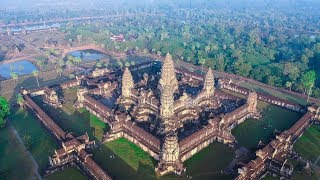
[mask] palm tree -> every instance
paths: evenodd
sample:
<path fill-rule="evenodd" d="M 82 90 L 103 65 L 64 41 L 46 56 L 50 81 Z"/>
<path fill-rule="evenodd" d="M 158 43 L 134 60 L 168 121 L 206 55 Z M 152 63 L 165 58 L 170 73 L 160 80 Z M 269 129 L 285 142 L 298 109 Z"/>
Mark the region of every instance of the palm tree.
<path fill-rule="evenodd" d="M 36 79 L 38 87 L 40 87 L 39 84 L 38 78 L 39 72 L 40 71 L 35 70 L 34 69 L 32 73 L 33 75 Z"/>
<path fill-rule="evenodd" d="M 101 62 L 97 62 L 96 65 L 97 68 L 101 68 L 102 67 L 102 63 Z"/>
<path fill-rule="evenodd" d="M 202 65 L 201 70 L 201 75 L 203 71 L 203 67 L 206 61 L 204 58 L 200 58 L 199 61 L 200 64 Z"/>
<path fill-rule="evenodd" d="M 62 68 L 60 67 L 59 66 L 56 70 L 56 71 L 59 75 L 60 78 L 62 72 Z"/>
<path fill-rule="evenodd" d="M 11 78 L 15 80 L 17 84 L 18 74 L 15 72 L 11 72 L 10 74 Z"/>
<path fill-rule="evenodd" d="M 41 70 L 43 68 L 44 64 L 45 63 L 41 60 L 37 60 L 36 63 L 39 67 Z"/>
<path fill-rule="evenodd" d="M 19 104 L 20 108 L 24 108 L 24 100 L 21 94 L 19 93 L 17 96 L 17 104 Z"/>
<path fill-rule="evenodd" d="M 290 92 L 291 91 L 292 83 L 293 82 L 287 81 L 285 85 L 288 89 L 289 87 Z"/>

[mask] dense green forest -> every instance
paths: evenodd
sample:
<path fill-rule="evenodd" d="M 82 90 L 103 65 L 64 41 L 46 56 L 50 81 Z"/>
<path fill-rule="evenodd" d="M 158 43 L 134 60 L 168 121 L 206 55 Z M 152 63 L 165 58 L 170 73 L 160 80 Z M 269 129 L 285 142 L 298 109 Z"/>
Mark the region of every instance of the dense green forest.
<path fill-rule="evenodd" d="M 312 92 L 313 96 L 320 97 L 320 36 L 320 14 L 316 12 L 299 10 L 282 10 L 269 9 L 265 10 L 245 9 L 240 10 L 220 9 L 216 10 L 200 9 L 170 9 L 155 15 L 116 18 L 106 22 L 96 22 L 75 25 L 69 22 L 62 30 L 67 33 L 66 40 L 77 41 L 77 35 L 82 35 L 82 43 L 90 43 L 105 44 L 105 49 L 122 52 L 137 51 L 145 53 L 152 53 L 164 56 L 168 52 L 172 54 L 175 60 L 181 60 L 199 65 L 203 64 L 214 69 L 252 78 L 271 85 L 305 93 L 310 86 L 303 82 L 308 78 L 308 71 L 315 71 L 317 75 L 315 87 Z M 117 34 L 125 34 L 126 42 L 114 42 L 109 37 Z"/>
<path fill-rule="evenodd" d="M 9 8 L 0 11 L 0 24 L 28 22 L 41 22 L 52 19 L 66 19 L 78 17 L 93 17 L 100 16 L 104 18 L 76 22 L 72 21 L 63 22 L 60 30 L 66 34 L 65 40 L 70 41 L 70 45 L 90 43 L 104 44 L 107 50 L 122 52 L 135 52 L 156 54 L 164 56 L 168 52 L 172 54 L 175 60 L 186 61 L 198 65 L 202 65 L 221 71 L 233 73 L 258 80 L 267 84 L 303 93 L 311 92 L 313 96 L 320 97 L 320 6 L 320 2 L 313 0 L 242 0 L 236 1 L 226 0 L 222 1 L 186 0 L 175 2 L 169 0 L 159 1 L 146 0 L 132 1 L 127 0 L 111 1 L 93 0 L 92 6 L 82 7 L 83 1 L 72 3 L 64 2 L 63 9 L 59 9 L 59 5 L 46 9 L 40 9 L 45 3 L 40 6 L 34 6 L 35 9 L 27 11 L 13 10 Z M 115 42 L 111 40 L 110 35 L 125 34 L 126 42 Z M 316 75 L 316 82 L 306 83 L 306 81 L 312 80 L 313 70 Z M 2 28 L 3 33 L 7 28 Z"/>

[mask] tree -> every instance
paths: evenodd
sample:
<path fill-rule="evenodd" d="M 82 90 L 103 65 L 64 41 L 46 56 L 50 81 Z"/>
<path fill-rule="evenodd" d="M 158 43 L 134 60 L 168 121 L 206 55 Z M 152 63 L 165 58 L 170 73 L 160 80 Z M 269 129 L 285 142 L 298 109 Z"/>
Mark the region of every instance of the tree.
<path fill-rule="evenodd" d="M 316 75 L 315 71 L 307 71 L 307 72 L 303 74 L 301 78 L 301 82 L 306 89 L 308 89 L 308 95 L 307 102 L 308 104 L 310 93 L 311 95 L 312 88 L 313 88 L 315 83 Z"/>
<path fill-rule="evenodd" d="M 223 72 L 225 68 L 225 60 L 223 55 L 221 54 L 220 54 L 216 57 L 215 66 L 216 70 Z"/>
<path fill-rule="evenodd" d="M 126 61 L 128 62 L 125 62 L 125 66 L 128 67 L 130 66 L 130 62 Z"/>
<path fill-rule="evenodd" d="M 10 74 L 11 78 L 15 80 L 16 84 L 17 83 L 18 75 L 19 74 L 15 72 L 11 72 Z"/>
<path fill-rule="evenodd" d="M 81 43 L 82 39 L 83 36 L 81 35 L 77 35 L 78 44 L 79 43 Z"/>
<path fill-rule="evenodd" d="M 32 144 L 32 139 L 30 134 L 24 134 L 22 138 L 22 140 L 27 150 L 29 150 L 31 148 Z"/>
<path fill-rule="evenodd" d="M 70 79 L 74 79 L 76 76 L 74 74 L 70 74 L 69 77 Z"/>
<path fill-rule="evenodd" d="M 291 91 L 292 83 L 293 82 L 287 81 L 285 85 L 288 89 L 289 87 L 290 92 Z"/>
<path fill-rule="evenodd" d="M 56 71 L 59 75 L 59 78 L 61 76 L 62 72 L 63 71 L 61 67 L 58 67 L 56 70 Z"/>
<path fill-rule="evenodd" d="M 252 70 L 252 68 L 251 64 L 247 63 L 246 63 L 240 58 L 241 59 L 237 60 L 233 63 L 233 67 L 236 74 L 243 76 L 247 76 L 249 75 L 251 70 Z"/>
<path fill-rule="evenodd" d="M 39 72 L 40 71 L 35 70 L 34 69 L 32 73 L 33 75 L 36 79 L 37 83 L 37 86 L 40 87 L 39 84 L 38 78 Z"/>
<path fill-rule="evenodd" d="M 206 61 L 207 60 L 203 58 L 199 58 L 199 64 L 201 64 L 201 75 L 203 71 L 203 67 Z"/>
<path fill-rule="evenodd" d="M 43 68 L 44 64 L 43 60 L 37 60 L 36 63 L 39 67 L 41 70 Z"/>
<path fill-rule="evenodd" d="M 97 62 L 96 65 L 97 68 L 101 68 L 102 67 L 102 63 L 101 62 Z"/>
<path fill-rule="evenodd" d="M 8 114 L 9 116 L 10 110 L 8 101 L 4 98 L 4 97 L 0 96 L 0 127 L 3 127 L 6 123 L 6 118 Z"/>
<path fill-rule="evenodd" d="M 20 108 L 23 108 L 24 106 L 24 101 L 23 96 L 19 93 L 18 92 L 17 99 L 17 104 L 19 104 Z"/>

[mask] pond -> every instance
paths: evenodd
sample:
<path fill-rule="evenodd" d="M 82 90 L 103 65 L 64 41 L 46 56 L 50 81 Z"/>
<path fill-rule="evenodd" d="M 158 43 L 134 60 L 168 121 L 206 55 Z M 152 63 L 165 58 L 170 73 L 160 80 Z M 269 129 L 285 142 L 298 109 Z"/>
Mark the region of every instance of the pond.
<path fill-rule="evenodd" d="M 17 73 L 19 76 L 24 75 L 31 74 L 34 70 L 38 70 L 38 68 L 33 64 L 29 61 L 25 60 L 21 60 L 23 61 L 19 61 L 5 64 L 0 64 L 0 76 L 1 76 L 8 79 L 12 77 L 11 76 L 10 74 L 13 72 Z"/>
<path fill-rule="evenodd" d="M 104 54 L 98 51 L 90 49 L 87 50 L 75 51 L 69 53 L 70 55 L 75 57 L 80 58 L 85 61 L 91 61 L 100 60 L 106 57 L 107 55 Z"/>

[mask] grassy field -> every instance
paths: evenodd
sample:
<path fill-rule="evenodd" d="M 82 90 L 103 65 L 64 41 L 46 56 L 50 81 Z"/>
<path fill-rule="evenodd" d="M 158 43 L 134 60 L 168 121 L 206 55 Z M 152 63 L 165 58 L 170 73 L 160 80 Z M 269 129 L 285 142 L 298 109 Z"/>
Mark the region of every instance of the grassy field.
<path fill-rule="evenodd" d="M 120 139 L 107 143 L 106 144 L 107 147 L 123 160 L 135 170 L 139 170 L 138 169 L 140 165 L 147 166 L 154 166 L 155 162 L 152 157 L 151 157 L 145 152 L 140 148 L 126 139 L 124 138 L 120 138 Z"/>
<path fill-rule="evenodd" d="M 302 136 L 298 139 L 294 145 L 294 150 L 298 152 L 301 156 L 308 160 L 312 161 L 314 163 L 320 155 L 320 126 L 318 125 L 312 125 L 306 130 Z"/>
<path fill-rule="evenodd" d="M 44 170 L 49 164 L 49 162 L 48 157 L 52 155 L 54 151 L 58 146 L 54 139 L 51 135 L 29 111 L 23 110 L 20 109 L 12 113 L 9 118 L 10 118 L 12 125 L 14 126 L 18 133 L 20 137 L 22 137 L 26 134 L 30 135 L 31 137 L 31 147 L 29 151 L 33 156 L 39 166 L 40 170 Z"/>
<path fill-rule="evenodd" d="M 89 179 L 85 176 L 87 175 L 82 174 L 77 168 L 73 167 L 68 167 L 63 170 L 53 174 L 44 178 L 46 180 L 84 180 Z"/>
<path fill-rule="evenodd" d="M 305 163 L 300 162 L 297 160 L 291 159 L 293 158 L 288 158 L 288 162 L 292 164 L 294 169 L 293 174 L 292 176 L 294 180 L 307 180 L 305 179 L 312 180 L 318 180 L 320 176 L 320 172 L 319 167 L 315 168 L 315 166 L 312 166 L 311 169 L 312 169 L 311 174 L 307 174 L 305 171 L 304 167 Z"/>
<path fill-rule="evenodd" d="M 88 111 L 84 109 L 80 109 L 78 110 L 73 107 L 73 101 L 71 100 L 64 104 L 62 108 L 52 108 L 51 106 L 47 105 L 42 102 L 42 97 L 34 97 L 35 102 L 42 108 L 43 108 L 46 113 L 64 130 L 68 132 L 71 132 L 78 136 L 88 133 L 89 137 L 96 140 L 101 140 L 103 133 L 108 131 L 110 129 L 108 125 L 97 118 Z M 71 96 L 65 93 L 65 98 L 72 97 L 77 97 L 75 96 Z"/>
<path fill-rule="evenodd" d="M 214 142 L 206 148 L 201 151 L 189 159 L 185 162 L 185 166 L 187 167 L 187 174 L 191 176 L 193 180 L 194 179 L 204 180 L 205 179 L 232 179 L 232 177 L 225 175 L 221 173 L 221 170 L 224 170 L 231 162 L 235 155 L 232 149 L 225 145 L 220 143 Z"/>
<path fill-rule="evenodd" d="M 232 130 L 232 134 L 234 135 L 241 146 L 251 149 L 255 149 L 257 146 L 260 140 L 265 144 L 270 142 L 274 137 L 274 130 L 282 131 L 290 128 L 302 115 L 298 113 L 288 110 L 272 105 L 267 105 L 262 110 L 262 116 L 259 120 L 253 119 L 248 119 L 243 123 L 239 125 Z"/>
<path fill-rule="evenodd" d="M 134 144 L 123 138 L 110 142 L 103 144 L 101 148 L 97 148 L 93 150 L 93 157 L 98 164 L 107 172 L 116 179 L 155 179 L 156 177 L 154 170 L 155 164 L 156 166 L 156 161 L 150 156 L 145 152 Z"/>
<path fill-rule="evenodd" d="M 36 164 L 33 163 L 32 159 L 29 155 L 23 144 L 19 141 L 14 129 L 8 126 L 0 129 L 0 179 L 2 180 L 8 179 L 12 180 L 29 179 L 36 179 L 36 173 L 37 169 Z"/>

